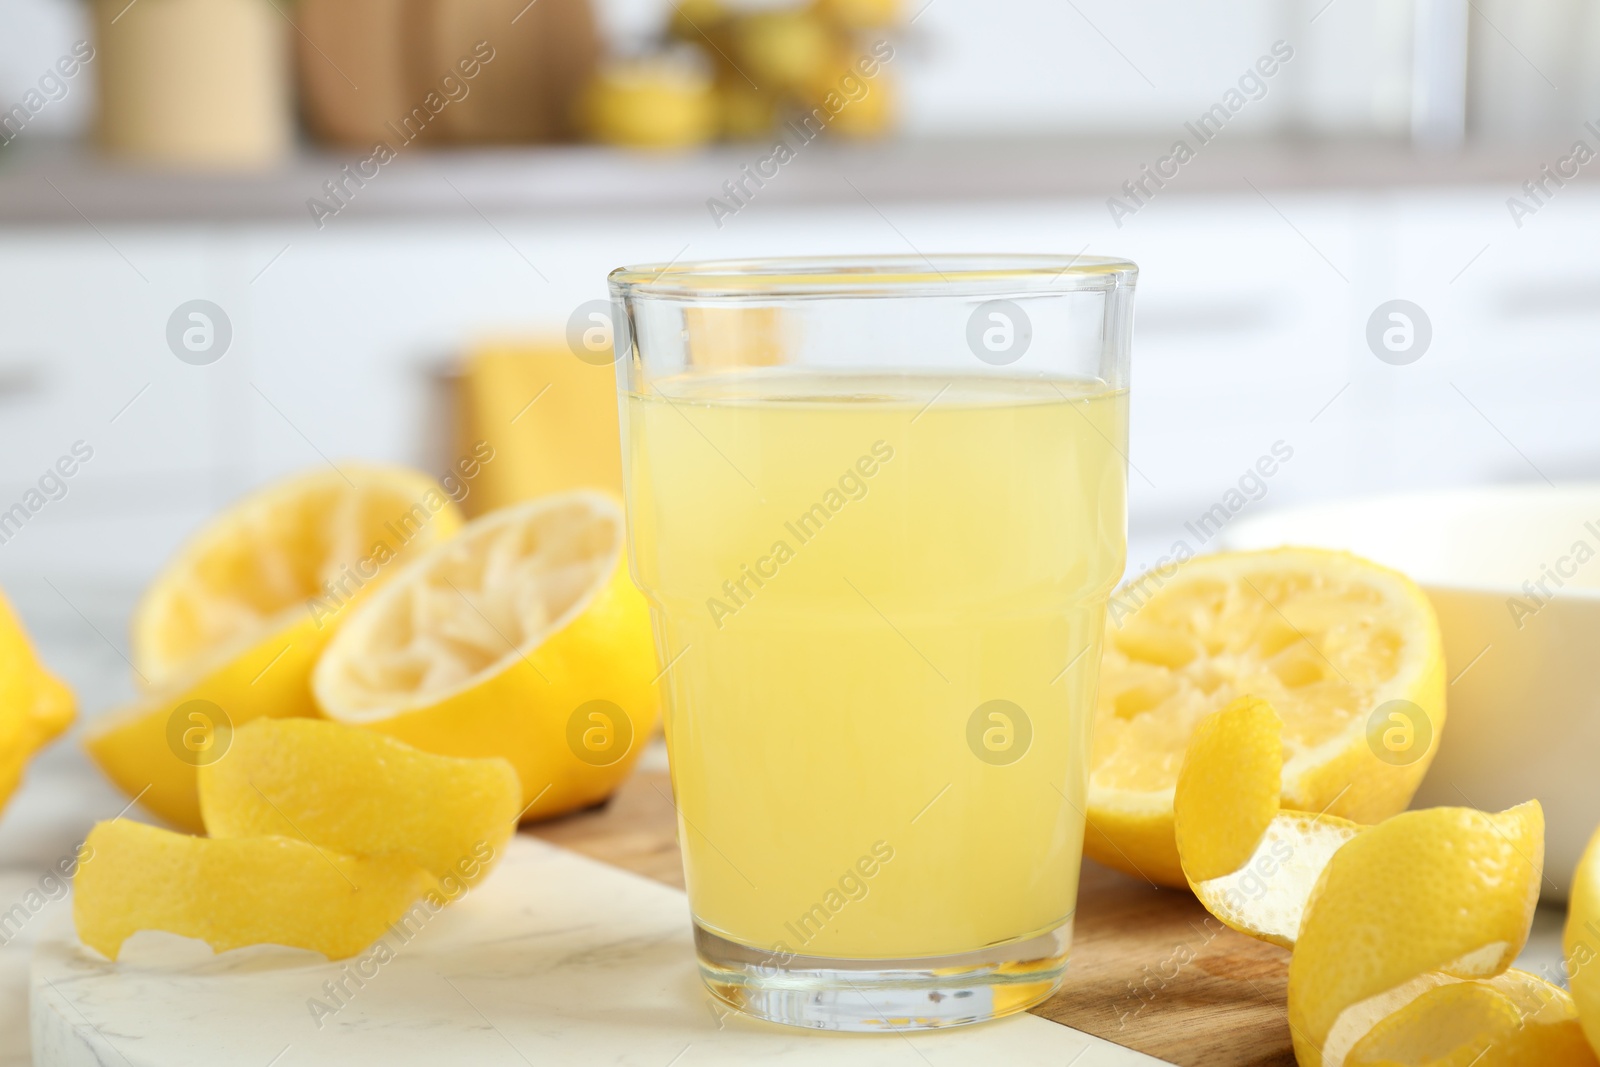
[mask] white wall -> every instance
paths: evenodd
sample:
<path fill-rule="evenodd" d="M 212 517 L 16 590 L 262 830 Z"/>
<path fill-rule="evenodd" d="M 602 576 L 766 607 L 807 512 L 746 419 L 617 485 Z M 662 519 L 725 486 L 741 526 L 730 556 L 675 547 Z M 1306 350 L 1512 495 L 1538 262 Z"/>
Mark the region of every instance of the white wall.
<path fill-rule="evenodd" d="M 1163 0 L 993 0 L 983 3 L 933 0 L 907 36 L 905 119 L 909 132 L 987 134 L 1033 130 L 1108 133 L 1173 131 L 1216 102 L 1276 40 L 1287 41 L 1296 57 L 1271 83 L 1270 93 L 1240 116 L 1239 127 L 1260 132 L 1289 128 L 1327 132 L 1402 133 L 1409 113 L 1410 4 L 1386 0 L 1339 0 L 1324 11 L 1325 0 L 1233 0 L 1227 3 L 1189 4 Z M 912 12 L 927 0 L 906 0 Z"/>
<path fill-rule="evenodd" d="M 68 54 L 75 42 L 91 38 L 89 3 L 84 0 L 6 0 L 0 8 L 0 111 L 7 111 L 22 100 L 29 90 L 38 88 L 41 77 L 47 74 L 61 56 Z M 80 132 L 91 122 L 95 72 L 92 64 L 71 80 L 65 93 L 45 107 L 30 124 L 30 132 L 36 136 L 64 135 Z"/>

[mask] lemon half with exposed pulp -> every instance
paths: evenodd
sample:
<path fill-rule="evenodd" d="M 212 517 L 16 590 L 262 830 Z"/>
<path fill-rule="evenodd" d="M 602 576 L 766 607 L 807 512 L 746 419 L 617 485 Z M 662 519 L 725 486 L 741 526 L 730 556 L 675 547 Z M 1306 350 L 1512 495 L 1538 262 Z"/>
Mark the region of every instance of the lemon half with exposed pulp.
<path fill-rule="evenodd" d="M 348 465 L 289 478 L 251 494 L 206 525 L 163 569 L 138 603 L 132 625 L 133 663 L 148 691 L 140 699 L 92 724 L 85 743 L 91 756 L 117 785 L 157 815 L 188 831 L 201 830 L 194 769 L 225 749 L 217 733 L 255 718 L 315 715 L 308 679 L 318 654 L 349 609 L 398 568 L 401 561 L 452 535 L 462 525 L 458 509 L 430 477 L 405 469 Z"/>
<path fill-rule="evenodd" d="M 505 757 L 517 771 L 523 790 L 524 819 L 553 815 L 603 800 L 625 778 L 658 723 L 657 668 L 647 604 L 626 573 L 622 505 L 607 493 L 583 490 L 545 496 L 474 519 L 456 538 L 415 560 L 349 615 L 317 664 L 312 681 L 317 705 L 329 719 L 382 732 L 428 752 L 463 757 Z"/>
<path fill-rule="evenodd" d="M 1405 808 L 1432 759 L 1445 718 L 1445 669 L 1438 623 L 1424 593 L 1407 577 L 1347 553 L 1308 547 L 1195 557 L 1165 576 L 1154 572 L 1124 586 L 1113 598 L 1103 654 L 1092 761 L 1085 853 L 1100 862 L 1166 885 L 1186 885 L 1174 838 L 1172 798 L 1190 737 L 1203 719 L 1244 695 L 1266 700 L 1282 720 L 1282 807 L 1372 824 Z"/>

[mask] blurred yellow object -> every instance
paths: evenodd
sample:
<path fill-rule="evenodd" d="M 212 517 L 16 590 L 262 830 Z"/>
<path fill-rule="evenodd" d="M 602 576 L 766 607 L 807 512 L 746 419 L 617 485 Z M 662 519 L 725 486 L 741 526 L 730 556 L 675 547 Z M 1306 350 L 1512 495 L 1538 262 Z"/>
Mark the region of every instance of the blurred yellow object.
<path fill-rule="evenodd" d="M 858 68 L 845 61 L 825 70 L 811 91 L 812 106 L 821 108 L 831 116 L 828 125 L 830 131 L 852 138 L 871 138 L 881 136 L 891 129 L 895 115 L 895 88 L 892 73 L 873 63 L 874 74 L 870 77 L 862 76 Z"/>
<path fill-rule="evenodd" d="M 801 135 L 804 140 L 827 128 L 847 137 L 876 137 L 890 129 L 895 112 L 893 87 L 881 70 L 894 56 L 893 46 L 885 39 L 867 34 L 902 20 L 899 0 L 820 0 L 778 8 L 732 10 L 721 0 L 693 0 L 675 6 L 667 31 L 715 68 L 715 95 L 720 134 L 730 139 L 755 139 L 775 132 L 786 138 L 779 123 L 787 116 L 810 133 Z"/>
<path fill-rule="evenodd" d="M 834 54 L 834 41 L 828 27 L 808 11 L 798 9 L 755 12 L 741 17 L 730 27 L 730 38 L 734 54 L 731 59 L 748 78 L 765 91 L 805 93 L 816 83 L 819 73 L 827 69 Z"/>
<path fill-rule="evenodd" d="M 901 23 L 903 15 L 903 7 L 900 0 L 814 0 L 814 10 L 825 20 L 848 29 L 854 30 L 889 27 Z"/>
<path fill-rule="evenodd" d="M 669 55 L 604 64 L 591 83 L 582 101 L 582 125 L 597 141 L 627 147 L 666 149 L 690 147 L 704 143 L 716 135 L 717 105 L 711 77 L 695 65 Z"/>
<path fill-rule="evenodd" d="M 687 307 L 684 312 L 689 360 L 696 367 L 742 367 L 779 365 L 786 362 L 782 309 L 772 308 L 709 307 Z"/>
<path fill-rule="evenodd" d="M 719 76 L 716 88 L 720 134 L 731 139 L 753 139 L 763 137 L 771 132 L 777 124 L 778 100 L 773 94 L 758 90 L 736 72 L 730 70 Z"/>
<path fill-rule="evenodd" d="M 66 729 L 75 718 L 76 702 L 72 691 L 43 667 L 9 602 L 0 593 L 0 808 L 4 807 L 19 783 L 24 769 L 33 754 Z"/>
<path fill-rule="evenodd" d="M 539 343 L 493 343 L 480 346 L 468 355 L 458 397 L 461 441 L 484 441 L 494 448 L 495 461 L 482 467 L 476 487 L 464 502 L 473 517 L 525 499 L 577 488 L 601 488 L 619 496 L 622 491 L 621 464 L 615 372 L 610 363 L 590 363 L 578 358 L 562 341 Z"/>
<path fill-rule="evenodd" d="M 671 4 L 672 10 L 667 31 L 677 39 L 699 44 L 709 39 L 721 28 L 730 17 L 730 12 L 723 0 L 676 0 Z"/>

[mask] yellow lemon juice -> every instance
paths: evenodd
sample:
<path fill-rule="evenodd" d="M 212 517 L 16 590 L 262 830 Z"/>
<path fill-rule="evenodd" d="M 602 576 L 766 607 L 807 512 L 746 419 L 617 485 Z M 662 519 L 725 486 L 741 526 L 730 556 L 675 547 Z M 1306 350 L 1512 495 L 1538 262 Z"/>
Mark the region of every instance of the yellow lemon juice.
<path fill-rule="evenodd" d="M 636 578 L 651 602 L 662 664 L 670 761 L 692 911 L 705 930 L 760 951 L 868 960 L 958 954 L 1048 933 L 1071 920 L 1083 834 L 1089 739 L 1106 599 L 1124 567 L 1126 392 L 1079 380 L 918 374 L 870 376 L 764 369 L 663 379 L 626 399 L 628 486 Z"/>

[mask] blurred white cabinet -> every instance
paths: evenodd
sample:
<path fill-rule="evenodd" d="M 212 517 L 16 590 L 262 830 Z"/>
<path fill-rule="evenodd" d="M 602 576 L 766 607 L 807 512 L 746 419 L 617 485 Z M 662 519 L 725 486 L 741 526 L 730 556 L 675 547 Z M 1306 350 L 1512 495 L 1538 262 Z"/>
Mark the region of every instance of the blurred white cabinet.
<path fill-rule="evenodd" d="M 12 368 L 38 368 L 33 391 L 0 393 L 0 512 L 78 439 L 91 443 L 96 456 L 21 534 L 0 545 L 0 577 L 57 573 L 143 577 L 204 514 L 264 478 L 342 456 L 426 463 L 431 449 L 427 368 L 476 337 L 560 331 L 578 303 L 603 296 L 606 271 L 625 262 L 752 255 L 985 250 L 1116 253 L 1142 265 L 1135 338 L 1132 515 L 1136 544 L 1164 548 L 1279 440 L 1295 450 L 1252 508 L 1303 499 L 1478 480 L 1572 479 L 1600 474 L 1600 362 L 1593 358 L 1600 275 L 1591 237 L 1600 231 L 1600 198 L 1574 186 L 1518 231 L 1509 221 L 1500 189 L 1472 188 L 1385 193 L 1168 194 L 1115 228 L 1101 200 L 943 205 L 878 202 L 743 212 L 720 230 L 695 212 L 603 213 L 372 223 L 156 228 L 71 226 L 10 231 L 0 243 L 0 383 Z M 229 353 L 209 367 L 181 363 L 166 344 L 167 319 L 180 304 L 200 297 L 223 307 L 234 331 Z M 1432 321 L 1431 349 L 1409 367 L 1381 363 L 1366 346 L 1367 317 L 1392 297 L 1415 301 Z"/>

